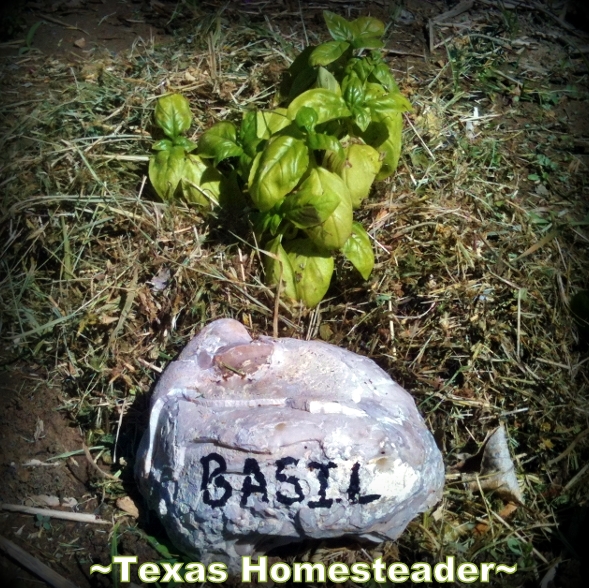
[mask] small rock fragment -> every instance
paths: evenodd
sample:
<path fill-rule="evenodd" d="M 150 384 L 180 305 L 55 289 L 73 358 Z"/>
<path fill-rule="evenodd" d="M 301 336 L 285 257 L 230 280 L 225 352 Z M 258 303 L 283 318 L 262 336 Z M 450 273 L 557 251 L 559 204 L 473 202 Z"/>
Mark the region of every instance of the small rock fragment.
<path fill-rule="evenodd" d="M 125 497 L 118 498 L 116 502 L 116 507 L 125 512 L 131 516 L 136 519 L 139 518 L 139 511 L 134 501 L 128 496 L 123 496 Z"/>

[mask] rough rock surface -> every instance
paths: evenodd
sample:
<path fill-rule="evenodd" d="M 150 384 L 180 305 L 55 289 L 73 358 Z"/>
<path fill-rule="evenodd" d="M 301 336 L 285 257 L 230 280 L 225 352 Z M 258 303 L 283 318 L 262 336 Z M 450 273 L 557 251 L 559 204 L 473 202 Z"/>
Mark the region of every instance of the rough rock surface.
<path fill-rule="evenodd" d="M 154 390 L 150 420 L 139 449 L 136 471 L 141 491 L 161 519 L 176 547 L 204 562 L 223 561 L 236 570 L 241 556 L 261 553 L 273 547 L 307 538 L 324 538 L 352 535 L 378 541 L 397 538 L 416 515 L 434 505 L 441 496 L 444 479 L 443 459 L 415 406 L 414 399 L 371 360 L 324 342 L 262 337 L 253 341 L 243 326 L 233 319 L 218 319 L 204 328 L 166 369 Z"/>

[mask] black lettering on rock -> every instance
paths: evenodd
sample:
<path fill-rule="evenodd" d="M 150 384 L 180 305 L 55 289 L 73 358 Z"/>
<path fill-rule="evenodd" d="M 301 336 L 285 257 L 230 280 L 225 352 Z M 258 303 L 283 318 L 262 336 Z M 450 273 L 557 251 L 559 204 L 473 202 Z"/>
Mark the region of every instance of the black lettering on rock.
<path fill-rule="evenodd" d="M 282 471 L 289 465 L 298 465 L 298 460 L 292 457 L 287 456 L 276 461 L 277 470 L 275 476 L 278 481 L 293 485 L 295 493 L 298 495 L 294 497 L 287 496 L 278 491 L 276 495 L 277 501 L 281 503 L 289 506 L 296 502 L 301 502 L 304 498 L 304 494 L 299 479 L 293 476 L 286 476 Z"/>
<path fill-rule="evenodd" d="M 367 504 L 379 499 L 382 495 L 376 494 L 367 495 L 363 496 L 359 496 L 360 492 L 360 481 L 359 474 L 360 464 L 357 462 L 353 465 L 350 477 L 350 483 L 347 492 L 349 501 L 353 504 L 359 503 L 360 504 Z"/>
<path fill-rule="evenodd" d="M 227 471 L 227 467 L 225 459 L 217 453 L 213 453 L 202 457 L 200 461 L 203 467 L 203 473 L 201 487 L 203 494 L 203 502 L 213 507 L 223 507 L 229 499 L 232 493 L 232 489 L 229 483 L 221 474 Z M 208 489 L 209 484 L 214 481 L 215 487 L 225 490 L 222 496 L 217 499 L 213 499 Z M 210 462 L 215 462 L 219 465 L 210 473 Z"/>
<path fill-rule="evenodd" d="M 320 497 L 318 501 L 309 501 L 308 505 L 311 508 L 330 508 L 333 503 L 333 499 L 326 499 L 326 492 L 328 485 L 329 469 L 338 467 L 334 462 L 328 462 L 327 464 L 323 464 L 316 462 L 310 462 L 308 468 L 317 470 L 317 478 L 320 484 L 319 495 Z"/>
<path fill-rule="evenodd" d="M 252 458 L 247 458 L 245 461 L 244 469 L 243 473 L 247 476 L 244 481 L 242 488 L 242 497 L 240 503 L 240 507 L 245 507 L 247 503 L 247 500 L 252 493 L 257 492 L 262 493 L 262 501 L 268 502 L 267 487 L 266 479 L 262 473 L 256 460 Z M 252 481 L 252 475 L 258 483 L 256 486 Z"/>

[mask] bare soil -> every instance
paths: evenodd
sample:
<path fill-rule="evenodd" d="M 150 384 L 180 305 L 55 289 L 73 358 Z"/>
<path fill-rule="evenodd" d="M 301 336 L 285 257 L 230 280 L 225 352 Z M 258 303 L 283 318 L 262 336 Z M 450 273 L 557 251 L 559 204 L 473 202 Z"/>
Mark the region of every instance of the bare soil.
<path fill-rule="evenodd" d="M 51 465 L 37 465 L 51 457 L 80 450 L 84 442 L 83 432 L 74 426 L 64 407 L 64 396 L 61 386 L 48 386 L 47 375 L 40 366 L 15 364 L 7 357 L 0 364 L 0 395 L 3 405 L 0 421 L 0 503 L 72 510 L 63 506 L 48 506 L 47 499 L 78 502 L 75 511 L 94 514 L 111 521 L 113 509 L 107 506 L 97 485 L 101 477 L 82 454 L 54 461 Z M 166 32 L 166 18 L 171 15 L 175 4 L 162 4 L 159 12 L 144 1 L 94 0 L 40 0 L 20 3 L 3 3 L 0 12 L 0 56 L 9 58 L 20 54 L 27 58 L 21 40 L 34 31 L 29 43 L 31 50 L 72 64 L 91 67 L 94 55 L 107 53 L 113 56 L 129 49 L 139 40 L 160 44 L 171 37 Z M 16 543 L 56 571 L 79 586 L 109 586 L 110 578 L 98 575 L 90 577 L 89 568 L 92 563 L 108 562 L 111 554 L 110 526 L 83 524 L 22 514 L 0 512 L 0 534 Z M 3 585 L 17 588 L 44 585 L 43 581 L 1 553 L 0 558 L 0 579 Z M 157 560 L 157 553 L 135 538 L 131 540 L 130 552 L 137 551 L 143 560 Z M 108 463 L 99 466 L 108 472 Z M 12 90 L 10 83 L 3 90 Z"/>

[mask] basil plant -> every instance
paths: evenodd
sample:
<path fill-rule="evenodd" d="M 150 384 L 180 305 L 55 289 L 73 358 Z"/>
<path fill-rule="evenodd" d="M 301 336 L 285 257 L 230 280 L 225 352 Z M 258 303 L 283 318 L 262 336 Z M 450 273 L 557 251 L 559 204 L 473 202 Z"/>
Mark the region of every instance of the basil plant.
<path fill-rule="evenodd" d="M 411 109 L 411 105 L 401 93 L 379 50 L 383 45 L 384 24 L 373 17 L 361 17 L 351 22 L 326 10 L 324 17 L 333 40 L 304 50 L 295 60 L 286 73 L 279 97 L 280 106 L 271 110 L 247 110 L 239 126 L 227 121 L 217 123 L 202 134 L 196 144 L 181 135 L 190 127 L 191 117 L 188 101 L 180 95 L 169 95 L 158 100 L 154 120 L 168 138 L 155 142 L 156 155 L 150 159 L 149 175 L 155 190 L 165 200 L 179 197 L 207 208 L 217 205 L 232 207 L 234 211 L 249 211 L 258 239 L 266 253 L 265 270 L 267 283 L 272 286 L 282 282 L 283 295 L 311 307 L 317 305 L 327 292 L 334 269 L 334 254 L 339 251 L 366 280 L 374 266 L 374 255 L 369 236 L 361 224 L 353 220 L 353 213 L 369 194 L 373 182 L 390 176 L 396 169 L 401 149 L 403 112 Z"/>

